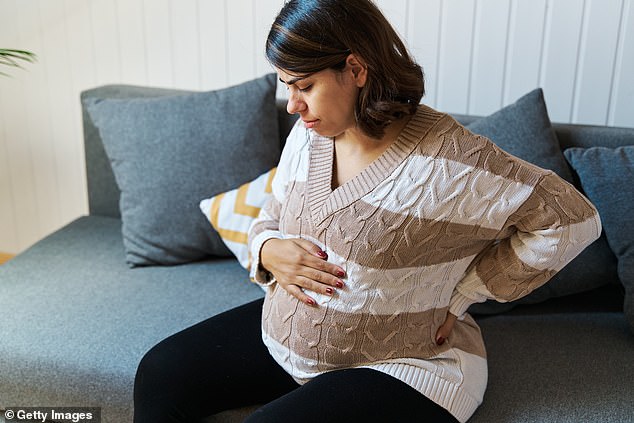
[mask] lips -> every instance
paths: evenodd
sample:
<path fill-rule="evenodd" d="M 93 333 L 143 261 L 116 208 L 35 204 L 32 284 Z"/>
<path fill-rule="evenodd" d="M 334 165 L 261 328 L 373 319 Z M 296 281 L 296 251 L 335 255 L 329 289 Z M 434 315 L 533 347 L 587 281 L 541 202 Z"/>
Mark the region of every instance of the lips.
<path fill-rule="evenodd" d="M 318 122 L 320 120 L 304 120 L 303 118 L 303 121 L 305 128 L 310 129 L 314 127 Z"/>

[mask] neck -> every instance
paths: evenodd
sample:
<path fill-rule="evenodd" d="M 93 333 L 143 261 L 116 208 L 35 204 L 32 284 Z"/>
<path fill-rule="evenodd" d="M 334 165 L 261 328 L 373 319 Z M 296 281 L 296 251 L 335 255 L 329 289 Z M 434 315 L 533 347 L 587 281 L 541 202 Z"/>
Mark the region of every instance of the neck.
<path fill-rule="evenodd" d="M 385 134 L 379 139 L 371 137 L 364 133 L 361 129 L 356 126 L 348 129 L 341 134 L 335 137 L 335 141 L 340 145 L 345 144 L 350 147 L 364 151 L 371 150 L 384 147 L 394 142 L 409 121 L 412 115 L 408 115 L 392 123 L 386 127 Z"/>

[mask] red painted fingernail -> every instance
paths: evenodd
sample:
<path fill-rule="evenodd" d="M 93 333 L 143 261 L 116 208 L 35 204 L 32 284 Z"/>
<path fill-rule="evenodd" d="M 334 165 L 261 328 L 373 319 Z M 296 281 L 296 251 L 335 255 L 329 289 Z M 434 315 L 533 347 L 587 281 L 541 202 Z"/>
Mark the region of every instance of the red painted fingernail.
<path fill-rule="evenodd" d="M 338 270 L 340 271 L 337 271 L 336 276 L 340 277 L 344 277 L 345 275 L 345 274 L 342 270 Z"/>
<path fill-rule="evenodd" d="M 333 295 L 334 293 L 334 292 L 333 288 L 329 287 L 328 286 L 325 290 L 328 296 L 329 295 Z"/>
<path fill-rule="evenodd" d="M 337 282 L 336 280 L 336 284 L 337 288 L 343 288 L 344 284 L 343 281 L 338 280 Z"/>
<path fill-rule="evenodd" d="M 326 253 L 323 251 L 319 251 L 318 250 L 317 255 L 323 258 L 327 258 L 327 253 Z"/>
<path fill-rule="evenodd" d="M 438 337 L 436 341 L 437 345 L 439 345 L 439 346 L 444 344 L 445 340 L 445 338 L 443 337 Z"/>
<path fill-rule="evenodd" d="M 316 302 L 312 299 L 308 299 L 307 298 L 306 303 L 311 306 L 315 306 L 316 304 Z"/>

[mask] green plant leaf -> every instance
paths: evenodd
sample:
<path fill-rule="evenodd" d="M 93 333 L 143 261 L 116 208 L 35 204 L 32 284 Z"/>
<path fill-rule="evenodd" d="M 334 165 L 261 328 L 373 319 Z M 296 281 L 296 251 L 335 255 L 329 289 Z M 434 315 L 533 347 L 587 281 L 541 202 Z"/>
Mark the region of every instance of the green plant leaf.
<path fill-rule="evenodd" d="M 22 68 L 19 61 L 23 61 L 32 63 L 37 60 L 37 56 L 33 53 L 28 51 L 15 49 L 0 49 L 0 65 Z M 0 72 L 0 75 L 5 76 L 10 76 L 3 72 Z"/>

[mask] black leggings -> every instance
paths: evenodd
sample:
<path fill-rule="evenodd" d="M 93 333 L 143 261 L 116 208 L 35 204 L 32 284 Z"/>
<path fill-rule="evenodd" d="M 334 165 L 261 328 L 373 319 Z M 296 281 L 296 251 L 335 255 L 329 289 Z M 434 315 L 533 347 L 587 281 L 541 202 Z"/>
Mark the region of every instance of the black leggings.
<path fill-rule="evenodd" d="M 247 419 L 248 423 L 263 422 L 403 422 L 457 422 L 455 418 L 447 411 L 398 379 L 371 369 L 347 369 L 325 373 L 302 385 L 297 384 L 272 358 L 261 339 L 261 323 L 262 300 L 257 300 L 208 319 L 165 339 L 150 350 L 143 358 L 138 367 L 134 390 L 134 423 L 193 422 L 222 411 L 243 406 L 265 404 Z"/>

